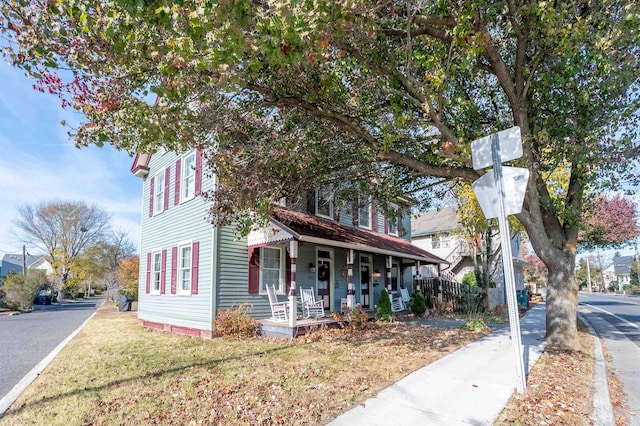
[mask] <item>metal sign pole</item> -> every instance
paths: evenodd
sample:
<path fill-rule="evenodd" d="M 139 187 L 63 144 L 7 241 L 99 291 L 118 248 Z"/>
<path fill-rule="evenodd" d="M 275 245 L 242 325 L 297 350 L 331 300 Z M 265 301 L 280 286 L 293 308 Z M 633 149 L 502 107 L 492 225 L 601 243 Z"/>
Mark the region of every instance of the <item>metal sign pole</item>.
<path fill-rule="evenodd" d="M 505 285 L 507 294 L 507 300 L 509 315 L 511 337 L 515 361 L 517 386 L 518 393 L 523 393 L 526 389 L 526 383 L 522 349 L 518 308 L 517 303 L 510 236 L 510 232 L 507 217 L 505 206 L 505 198 L 499 141 L 498 135 L 494 134 L 491 138 L 492 156 L 494 169 L 493 171 L 499 195 L 498 199 L 499 203 L 499 215 L 498 215 Z"/>

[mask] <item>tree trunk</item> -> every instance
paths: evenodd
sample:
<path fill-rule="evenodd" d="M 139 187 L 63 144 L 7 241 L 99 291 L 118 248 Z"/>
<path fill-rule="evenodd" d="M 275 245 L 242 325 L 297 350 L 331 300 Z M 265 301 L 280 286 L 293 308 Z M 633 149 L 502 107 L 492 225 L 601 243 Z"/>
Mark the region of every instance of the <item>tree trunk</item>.
<path fill-rule="evenodd" d="M 577 288 L 574 269 L 575 255 L 572 260 L 569 253 L 562 256 L 558 256 L 557 260 L 548 264 L 548 280 L 546 298 L 546 331 L 545 340 L 550 344 L 556 344 L 568 348 L 577 348 Z"/>

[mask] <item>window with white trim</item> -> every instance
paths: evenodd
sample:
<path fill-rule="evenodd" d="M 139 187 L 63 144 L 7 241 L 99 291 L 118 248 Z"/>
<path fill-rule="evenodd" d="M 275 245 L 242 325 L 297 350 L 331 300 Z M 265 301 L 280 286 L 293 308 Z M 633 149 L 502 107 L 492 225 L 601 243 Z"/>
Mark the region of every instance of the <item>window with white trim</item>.
<path fill-rule="evenodd" d="M 180 201 L 182 202 L 194 198 L 195 194 L 196 168 L 196 157 L 195 151 L 183 157 L 181 175 L 181 192 Z"/>
<path fill-rule="evenodd" d="M 398 232 L 398 223 L 397 219 L 391 219 L 393 220 L 388 220 L 388 233 L 392 235 L 399 235 Z"/>
<path fill-rule="evenodd" d="M 334 211 L 333 198 L 329 187 L 324 187 L 316 190 L 316 215 L 326 217 L 332 219 L 334 218 Z"/>
<path fill-rule="evenodd" d="M 162 253 L 160 251 L 152 253 L 152 257 L 151 278 L 150 292 L 158 294 L 160 293 L 161 278 L 162 266 Z"/>
<path fill-rule="evenodd" d="M 358 210 L 358 225 L 364 228 L 371 229 L 371 197 L 364 200 L 360 200 L 360 204 Z"/>
<path fill-rule="evenodd" d="M 431 238 L 432 248 L 436 249 L 439 248 L 450 248 L 451 244 L 451 237 L 449 233 L 444 233 L 440 234 L 434 234 Z"/>
<path fill-rule="evenodd" d="M 267 285 L 274 286 L 277 293 L 284 293 L 284 270 L 283 252 L 281 248 L 277 247 L 260 247 L 260 293 L 266 293 Z"/>
<path fill-rule="evenodd" d="M 177 285 L 178 293 L 191 294 L 192 270 L 192 243 L 179 246 L 178 251 L 178 281 Z"/>
<path fill-rule="evenodd" d="M 164 210 L 165 202 L 165 172 L 164 170 L 155 175 L 154 180 L 154 194 L 153 213 L 154 215 L 160 213 Z"/>

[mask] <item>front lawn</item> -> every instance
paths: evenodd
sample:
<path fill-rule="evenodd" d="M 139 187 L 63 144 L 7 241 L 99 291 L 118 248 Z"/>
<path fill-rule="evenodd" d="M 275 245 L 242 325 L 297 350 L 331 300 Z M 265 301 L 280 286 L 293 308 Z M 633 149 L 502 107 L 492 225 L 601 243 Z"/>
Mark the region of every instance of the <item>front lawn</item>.
<path fill-rule="evenodd" d="M 434 327 L 399 323 L 379 325 L 370 330 L 350 332 L 343 330 L 323 331 L 290 341 L 258 338 L 240 341 L 217 338 L 212 340 L 197 339 L 147 330 L 137 325 L 136 312 L 120 312 L 106 304 L 1 418 L 0 425 L 56 424 L 64 425 L 141 424 L 181 425 L 194 424 L 288 424 L 323 424 L 411 372 L 440 358 L 485 334 L 457 329 L 439 329 Z"/>

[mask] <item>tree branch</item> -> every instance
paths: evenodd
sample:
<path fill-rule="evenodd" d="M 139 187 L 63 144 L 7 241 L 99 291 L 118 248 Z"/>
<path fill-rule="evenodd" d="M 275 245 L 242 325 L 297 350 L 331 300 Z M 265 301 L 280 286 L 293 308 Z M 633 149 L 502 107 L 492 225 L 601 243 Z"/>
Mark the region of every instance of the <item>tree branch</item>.
<path fill-rule="evenodd" d="M 381 151 L 377 152 L 376 156 L 378 160 L 386 161 L 393 164 L 402 165 L 429 176 L 445 178 L 460 178 L 468 181 L 472 181 L 478 178 L 481 174 L 470 168 L 456 168 L 444 166 L 435 166 L 427 164 L 421 161 L 398 152 L 387 150 L 389 151 Z"/>

